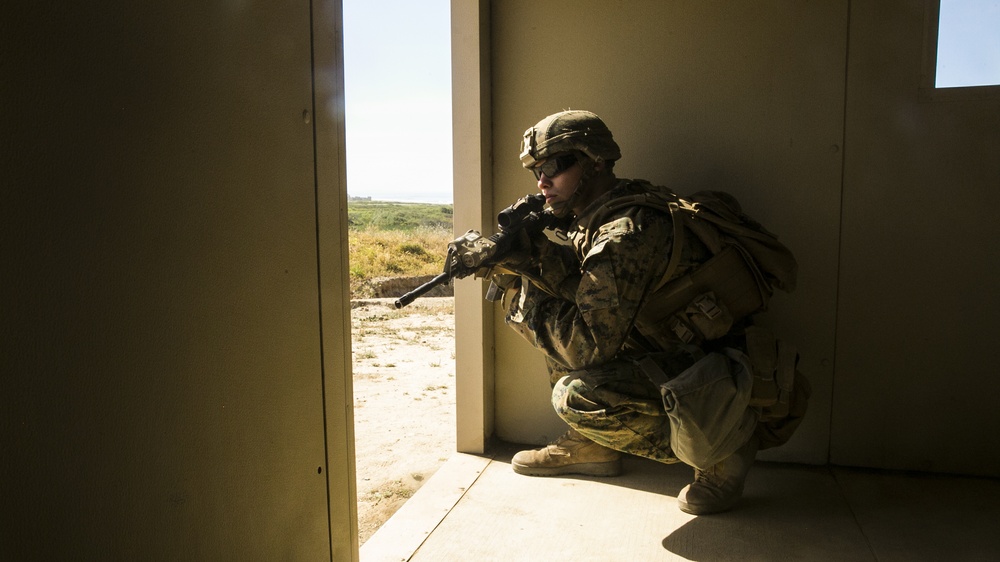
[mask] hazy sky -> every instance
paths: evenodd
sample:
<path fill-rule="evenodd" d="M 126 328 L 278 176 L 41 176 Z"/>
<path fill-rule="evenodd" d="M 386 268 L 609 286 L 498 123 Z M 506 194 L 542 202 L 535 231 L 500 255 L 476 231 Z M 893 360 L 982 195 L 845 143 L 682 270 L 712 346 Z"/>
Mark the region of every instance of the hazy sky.
<path fill-rule="evenodd" d="M 452 163 L 450 44 L 450 0 L 343 0 L 344 18 L 348 194 L 397 201 L 452 202 Z M 1000 84 L 1000 0 L 942 0 L 937 81 L 938 87 Z"/>
<path fill-rule="evenodd" d="M 343 0 L 348 195 L 396 201 L 452 202 L 452 153 L 450 43 L 450 0 Z"/>
<path fill-rule="evenodd" d="M 941 0 L 936 87 L 968 86 L 1000 84 L 1000 0 Z"/>

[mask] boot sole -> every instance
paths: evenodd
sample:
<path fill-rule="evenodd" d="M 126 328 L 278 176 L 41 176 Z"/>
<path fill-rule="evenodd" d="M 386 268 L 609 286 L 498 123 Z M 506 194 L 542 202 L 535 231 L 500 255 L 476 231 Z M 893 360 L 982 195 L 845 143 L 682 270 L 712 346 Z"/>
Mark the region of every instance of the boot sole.
<path fill-rule="evenodd" d="M 726 512 L 732 509 L 739 502 L 742 497 L 743 490 L 741 489 L 733 496 L 729 497 L 725 501 L 721 500 L 715 502 L 699 503 L 690 503 L 680 497 L 685 495 L 686 487 L 681 492 L 677 499 L 678 507 L 682 512 L 694 515 L 708 515 Z"/>
<path fill-rule="evenodd" d="M 534 467 L 512 462 L 511 465 L 515 473 L 530 476 L 555 476 L 569 474 L 576 474 L 592 476 L 600 476 L 609 477 L 621 475 L 621 464 L 620 460 L 611 461 L 594 463 L 579 463 L 556 467 Z"/>
<path fill-rule="evenodd" d="M 711 505 L 693 505 L 682 501 L 678 501 L 678 506 L 681 511 L 693 515 L 708 515 L 726 512 L 732 509 L 738 501 L 738 497 L 737 500 L 734 500 L 725 504 Z"/>

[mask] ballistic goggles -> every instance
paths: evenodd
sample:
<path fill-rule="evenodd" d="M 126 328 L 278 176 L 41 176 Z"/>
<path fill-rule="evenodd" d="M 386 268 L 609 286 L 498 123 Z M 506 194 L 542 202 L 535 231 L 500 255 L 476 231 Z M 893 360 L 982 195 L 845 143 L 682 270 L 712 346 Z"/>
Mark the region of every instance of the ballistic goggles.
<path fill-rule="evenodd" d="M 573 166 L 578 162 L 577 156 L 573 153 L 567 153 L 555 156 L 548 158 L 540 165 L 530 168 L 538 181 L 543 173 L 550 179 L 557 176 Z"/>

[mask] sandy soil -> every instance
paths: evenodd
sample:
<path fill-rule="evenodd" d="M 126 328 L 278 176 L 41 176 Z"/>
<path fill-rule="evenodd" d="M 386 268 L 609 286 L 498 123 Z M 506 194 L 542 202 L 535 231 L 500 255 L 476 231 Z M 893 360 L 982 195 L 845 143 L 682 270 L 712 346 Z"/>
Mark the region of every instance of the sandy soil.
<path fill-rule="evenodd" d="M 455 374 L 453 297 L 423 298 L 400 310 L 394 308 L 392 298 L 352 301 L 353 359 L 359 536 L 362 544 L 434 473 L 455 450 Z"/>

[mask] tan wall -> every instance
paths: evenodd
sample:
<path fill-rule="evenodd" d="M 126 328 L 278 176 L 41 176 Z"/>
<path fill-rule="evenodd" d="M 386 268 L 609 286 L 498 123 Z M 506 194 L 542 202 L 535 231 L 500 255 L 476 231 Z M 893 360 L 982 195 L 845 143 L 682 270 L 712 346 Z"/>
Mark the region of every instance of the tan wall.
<path fill-rule="evenodd" d="M 454 185 L 461 186 L 454 193 L 455 216 L 454 225 L 456 237 L 471 229 L 489 233 L 495 216 L 492 210 L 492 153 L 489 6 L 489 0 L 470 1 L 453 0 L 451 10 L 452 43 L 453 139 Z M 486 450 L 489 437 L 494 433 L 495 405 L 493 370 L 494 354 L 493 307 L 484 301 L 484 285 L 471 279 L 454 283 L 456 302 L 465 303 L 456 309 L 455 332 L 462 335 L 456 346 L 456 444 L 459 451 L 480 454 Z"/>
<path fill-rule="evenodd" d="M 357 559 L 351 424 L 349 316 L 346 311 L 342 89 L 338 0 L 262 6 L 254 3 L 155 2 L 10 6 L 0 9 L 3 82 L 0 86 L 2 204 L 0 208 L 0 295 L 2 387 L 0 477 L 4 485 L 0 556 L 4 560 L 114 559 L 118 560 Z"/>
<path fill-rule="evenodd" d="M 1000 295 L 997 291 L 1000 257 L 995 246 L 1000 237 L 1000 224 L 995 217 L 1000 202 L 1000 90 L 940 91 L 927 96 L 920 93 L 925 53 L 925 5 L 924 1 L 852 2 L 851 57 L 848 69 L 843 236 L 838 323 L 837 371 L 832 422 L 831 461 L 843 464 L 1000 476 L 1000 410 L 997 406 L 997 368 L 991 356 L 1000 333 Z"/>
<path fill-rule="evenodd" d="M 995 475 L 1000 474 L 1000 412 L 993 397 L 994 375 L 986 357 L 996 335 L 999 301 L 993 289 L 1000 264 L 990 244 L 1000 233 L 992 213 L 998 202 L 1000 131 L 997 91 L 922 92 L 928 64 L 926 10 L 936 5 L 922 0 L 794 2 L 536 2 L 512 0 L 492 3 L 491 45 L 492 213 L 535 187 L 516 159 L 521 132 L 545 115 L 565 108 L 592 109 L 607 120 L 623 149 L 618 175 L 654 180 L 682 193 L 708 187 L 729 190 L 796 252 L 801 264 L 800 288 L 790 296 L 778 295 L 763 320 L 799 346 L 814 392 L 807 421 L 788 447 L 760 455 L 765 459 Z M 565 429 L 548 404 L 548 387 L 541 357 L 505 328 L 499 309 L 494 313 L 496 436 L 509 441 L 541 444 Z"/>
<path fill-rule="evenodd" d="M 813 412 L 794 441 L 769 457 L 814 462 L 826 462 L 834 350 L 834 333 L 847 7 L 846 2 L 825 2 L 808 8 L 797 2 L 740 3 L 672 2 L 534 2 L 526 1 L 495 2 L 493 6 L 493 88 L 494 204 L 497 208 L 536 188 L 532 179 L 520 166 L 517 155 L 521 131 L 546 115 L 564 108 L 590 109 L 603 117 L 615 133 L 624 155 L 615 170 L 622 177 L 639 177 L 670 186 L 682 194 L 704 188 L 726 189 L 737 195 L 748 210 L 784 239 L 799 256 L 802 270 L 799 289 L 792 296 L 778 295 L 765 321 L 793 340 L 803 352 L 803 368 L 814 384 Z M 548 383 L 540 356 L 504 327 L 497 314 L 497 436 L 510 441 L 540 443 L 564 431 L 548 405 Z"/>

